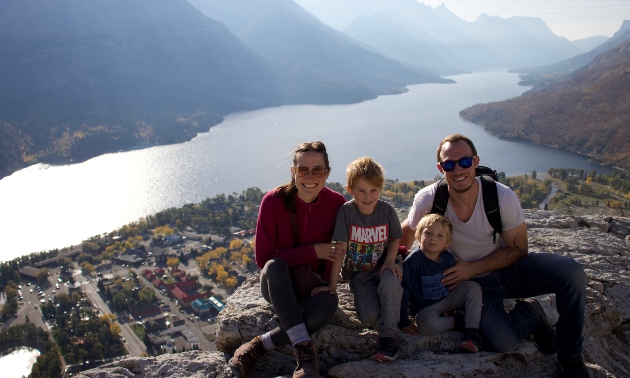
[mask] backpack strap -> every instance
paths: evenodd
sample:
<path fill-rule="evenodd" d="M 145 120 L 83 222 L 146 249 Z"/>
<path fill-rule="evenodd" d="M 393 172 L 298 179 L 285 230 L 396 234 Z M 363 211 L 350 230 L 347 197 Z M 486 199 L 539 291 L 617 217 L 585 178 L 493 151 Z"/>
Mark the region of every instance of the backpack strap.
<path fill-rule="evenodd" d="M 496 184 L 492 179 L 484 176 L 479 176 L 482 184 L 482 194 L 485 211 L 487 219 L 493 229 L 493 243 L 496 243 L 496 233 L 502 234 L 502 220 L 498 200 L 498 196 Z"/>
<path fill-rule="evenodd" d="M 431 211 L 432 215 L 434 213 L 444 215 L 445 213 L 449 197 L 448 186 L 443 177 L 438 183 Z"/>

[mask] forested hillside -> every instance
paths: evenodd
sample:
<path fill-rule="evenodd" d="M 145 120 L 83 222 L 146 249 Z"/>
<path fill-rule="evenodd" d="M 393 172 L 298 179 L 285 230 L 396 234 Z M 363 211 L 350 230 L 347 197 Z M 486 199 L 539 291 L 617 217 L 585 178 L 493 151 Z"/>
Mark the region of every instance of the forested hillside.
<path fill-rule="evenodd" d="M 520 97 L 500 102 L 476 105 L 459 112 L 462 118 L 484 126 L 487 131 L 501 137 L 518 140 L 525 140 L 586 154 L 601 162 L 630 169 L 630 107 L 630 40 L 593 59 L 590 64 L 567 79 L 540 90 L 534 94 L 527 93 Z"/>
<path fill-rule="evenodd" d="M 388 63 L 387 78 L 379 82 L 378 92 L 368 83 L 344 75 L 326 75 L 320 69 L 268 60 L 231 33 L 223 23 L 205 16 L 185 0 L 158 2 L 147 0 L 76 1 L 72 0 L 2 0 L 0 7 L 0 178 L 37 161 L 77 162 L 108 152 L 134 147 L 187 141 L 221 121 L 222 116 L 231 112 L 298 103 L 329 104 L 354 103 L 374 98 L 380 93 L 400 93 L 408 83 L 445 81 L 436 76 L 423 80 L 421 75 L 375 53 L 368 52 L 377 63 L 367 68 L 365 64 L 350 67 L 364 68 L 363 77 L 383 77 L 377 69 Z"/>

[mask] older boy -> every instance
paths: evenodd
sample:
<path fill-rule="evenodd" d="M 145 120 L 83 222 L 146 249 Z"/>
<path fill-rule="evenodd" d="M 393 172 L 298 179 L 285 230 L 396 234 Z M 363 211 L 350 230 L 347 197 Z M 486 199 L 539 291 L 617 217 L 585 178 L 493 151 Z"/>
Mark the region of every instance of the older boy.
<path fill-rule="evenodd" d="M 362 323 L 375 325 L 379 335 L 378 346 L 372 358 L 378 361 L 393 361 L 397 358 L 398 350 L 395 338 L 399 316 L 400 303 L 403 291 L 400 283 L 403 268 L 395 263 L 402 230 L 397 216 L 393 207 L 379 198 L 384 184 L 383 168 L 369 157 L 363 157 L 351 162 L 346 171 L 347 181 L 346 189 L 353 196 L 352 200 L 345 203 L 338 212 L 332 240 L 349 243 L 343 265 L 343 277 L 350 280 L 350 288 L 353 293 L 357 316 Z M 334 291 L 341 264 L 337 263 L 332 266 L 330 285 Z"/>

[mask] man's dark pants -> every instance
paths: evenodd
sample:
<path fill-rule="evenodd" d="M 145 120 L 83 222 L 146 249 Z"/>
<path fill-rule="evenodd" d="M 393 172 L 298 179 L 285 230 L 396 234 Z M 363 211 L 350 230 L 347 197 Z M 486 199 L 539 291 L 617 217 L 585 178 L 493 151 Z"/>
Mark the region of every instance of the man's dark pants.
<path fill-rule="evenodd" d="M 568 257 L 545 253 L 530 253 L 513 265 L 493 272 L 489 276 L 473 279 L 481 285 L 483 296 L 483 307 L 480 326 L 485 345 L 499 352 L 507 352 L 512 350 L 535 329 L 537 322 L 536 316 L 529 306 L 518 306 L 510 312 L 506 312 L 503 305 L 503 299 L 524 298 L 553 293 L 556 295 L 556 302 L 559 318 L 556 328 L 556 343 L 559 353 L 569 356 L 578 356 L 582 351 L 584 317 L 586 297 L 586 277 L 581 264 Z"/>

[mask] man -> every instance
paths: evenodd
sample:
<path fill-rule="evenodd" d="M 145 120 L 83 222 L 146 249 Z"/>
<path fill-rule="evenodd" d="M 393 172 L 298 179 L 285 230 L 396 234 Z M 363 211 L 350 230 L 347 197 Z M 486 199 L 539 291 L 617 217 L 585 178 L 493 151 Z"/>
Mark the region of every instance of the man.
<path fill-rule="evenodd" d="M 502 223 L 502 232 L 493 241 L 493 230 L 488 221 L 483 207 L 481 182 L 474 172 L 480 161 L 474 145 L 470 139 L 460 134 L 454 134 L 443 139 L 437 150 L 437 168 L 444 176 L 448 187 L 449 199 L 444 215 L 453 223 L 453 237 L 449 250 L 460 259 L 457 264 L 444 272 L 443 284 L 452 290 L 462 281 L 473 280 L 480 284 L 483 294 L 483 306 L 480 329 L 485 343 L 492 349 L 502 353 L 513 350 L 520 341 L 532 334 L 537 347 L 543 352 L 551 354 L 557 351 L 563 377 L 589 377 L 581 355 L 586 292 L 586 279 L 582 266 L 571 258 L 545 253 L 528 253 L 527 229 L 519 200 L 514 192 L 502 184 L 496 184 Z M 403 233 L 401 244 L 410 249 L 416 225 L 422 216 L 431 211 L 438 183 L 422 189 L 416 196 L 407 220 L 402 223 Z M 541 306 L 535 299 L 520 300 L 512 311 L 508 312 L 503 308 L 503 298 L 526 298 L 555 292 L 559 319 L 554 331 Z"/>

